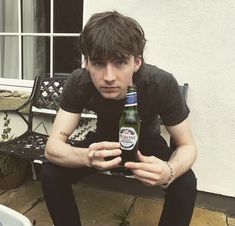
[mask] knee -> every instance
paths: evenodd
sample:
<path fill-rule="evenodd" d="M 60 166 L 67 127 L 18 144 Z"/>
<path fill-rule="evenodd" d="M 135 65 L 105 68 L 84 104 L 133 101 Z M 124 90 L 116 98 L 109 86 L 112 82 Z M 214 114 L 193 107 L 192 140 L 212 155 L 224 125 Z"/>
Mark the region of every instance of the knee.
<path fill-rule="evenodd" d="M 181 182 L 185 188 L 185 189 L 195 191 L 197 190 L 197 180 L 193 171 L 191 170 L 190 170 L 184 174 L 181 178 Z"/>
<path fill-rule="evenodd" d="M 60 183 L 61 185 L 61 180 L 63 180 L 63 174 L 58 166 L 54 165 L 50 163 L 46 163 L 43 167 L 40 174 L 41 180 L 43 187 L 54 187 L 59 185 Z"/>
<path fill-rule="evenodd" d="M 196 196 L 197 190 L 197 180 L 193 171 L 191 170 L 190 170 L 183 175 L 176 179 L 172 184 L 172 189 L 176 191 L 178 191 L 178 193 L 183 193 L 183 195 L 187 196 L 188 193 L 191 197 L 191 195 Z"/>

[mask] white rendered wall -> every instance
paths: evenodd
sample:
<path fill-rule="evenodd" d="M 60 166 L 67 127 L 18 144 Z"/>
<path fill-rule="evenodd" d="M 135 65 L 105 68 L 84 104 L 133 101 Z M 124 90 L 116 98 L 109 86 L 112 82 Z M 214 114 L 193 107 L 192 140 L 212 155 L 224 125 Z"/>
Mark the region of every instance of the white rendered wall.
<path fill-rule="evenodd" d="M 189 82 L 189 89 L 188 104 L 191 110 L 190 119 L 194 135 L 198 148 L 198 158 L 193 168 L 197 175 L 198 179 L 198 189 L 204 191 L 231 196 L 235 197 L 235 0 L 229 0 L 144 0 L 84 0 L 84 24 L 92 13 L 108 10 L 116 10 L 124 14 L 135 18 L 141 24 L 145 31 L 148 42 L 144 56 L 146 61 L 174 74 L 179 83 Z"/>

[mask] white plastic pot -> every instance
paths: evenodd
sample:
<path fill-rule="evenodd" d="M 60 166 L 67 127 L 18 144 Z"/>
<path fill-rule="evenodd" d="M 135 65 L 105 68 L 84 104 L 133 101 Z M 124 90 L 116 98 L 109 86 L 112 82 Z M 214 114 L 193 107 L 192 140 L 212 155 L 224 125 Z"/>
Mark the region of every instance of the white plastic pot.
<path fill-rule="evenodd" d="M 0 204 L 0 226 L 32 226 L 32 224 L 28 218 L 16 211 L 12 209 Z"/>

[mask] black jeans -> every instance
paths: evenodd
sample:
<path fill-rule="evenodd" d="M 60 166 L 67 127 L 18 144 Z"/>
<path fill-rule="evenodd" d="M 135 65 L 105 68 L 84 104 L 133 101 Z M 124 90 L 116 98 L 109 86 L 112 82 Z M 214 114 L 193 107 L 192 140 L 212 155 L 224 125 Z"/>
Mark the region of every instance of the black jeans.
<path fill-rule="evenodd" d="M 55 226 L 81 226 L 79 213 L 72 189 L 72 184 L 89 175 L 95 172 L 97 170 L 90 168 L 67 168 L 55 165 L 51 163 L 46 163 L 43 168 L 41 173 L 42 187 L 46 203 L 52 219 Z M 160 220 L 159 226 L 188 226 L 190 223 L 194 207 L 197 192 L 196 185 L 196 179 L 192 170 L 190 170 L 183 175 L 175 180 L 165 191 L 165 199 L 163 209 Z M 157 142 L 148 140 L 148 142 L 140 142 L 140 149 L 143 154 L 149 155 L 153 154 L 150 150 L 155 150 L 155 156 L 164 160 L 168 160 L 172 152 L 171 148 L 168 148 L 165 142 Z M 90 144 L 91 140 L 80 143 L 79 146 L 84 147 Z"/>

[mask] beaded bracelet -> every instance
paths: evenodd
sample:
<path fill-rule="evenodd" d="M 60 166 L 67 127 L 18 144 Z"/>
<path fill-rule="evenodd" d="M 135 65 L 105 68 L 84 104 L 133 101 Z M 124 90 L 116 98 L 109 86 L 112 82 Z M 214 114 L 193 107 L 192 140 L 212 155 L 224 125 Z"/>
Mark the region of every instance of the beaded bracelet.
<path fill-rule="evenodd" d="M 173 181 L 174 173 L 173 169 L 169 163 L 170 162 L 165 161 L 165 162 L 169 168 L 170 169 L 170 173 L 169 178 L 167 183 L 160 185 L 163 189 L 167 189 L 168 187 L 171 183 Z"/>

